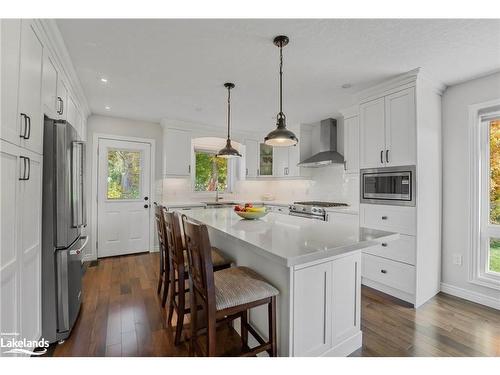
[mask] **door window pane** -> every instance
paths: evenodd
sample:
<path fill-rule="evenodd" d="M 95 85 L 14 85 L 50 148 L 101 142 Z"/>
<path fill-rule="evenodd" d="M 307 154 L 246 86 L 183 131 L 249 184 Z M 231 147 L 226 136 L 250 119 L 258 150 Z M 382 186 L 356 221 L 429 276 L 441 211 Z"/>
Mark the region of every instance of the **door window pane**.
<path fill-rule="evenodd" d="M 217 158 L 214 153 L 196 151 L 195 154 L 196 163 L 195 168 L 195 191 L 226 191 L 228 187 L 228 159 L 224 158 Z"/>
<path fill-rule="evenodd" d="M 141 173 L 141 151 L 114 150 L 108 150 L 108 170 L 107 199 L 140 199 Z"/>
<path fill-rule="evenodd" d="M 490 271 L 500 273 L 500 238 L 490 238 L 490 243 L 489 264 L 489 269 Z"/>
<path fill-rule="evenodd" d="M 495 120 L 490 122 L 489 140 L 490 160 L 489 166 L 490 168 L 490 224 L 500 225 L 500 120 Z"/>

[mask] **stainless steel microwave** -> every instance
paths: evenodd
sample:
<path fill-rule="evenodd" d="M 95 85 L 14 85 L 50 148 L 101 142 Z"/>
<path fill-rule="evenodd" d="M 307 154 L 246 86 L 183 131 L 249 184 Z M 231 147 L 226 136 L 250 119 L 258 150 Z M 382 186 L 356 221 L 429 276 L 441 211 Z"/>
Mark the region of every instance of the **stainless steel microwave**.
<path fill-rule="evenodd" d="M 360 172 L 360 180 L 361 184 L 360 191 L 361 195 L 360 200 L 361 203 L 368 203 L 411 206 L 415 206 L 415 200 L 416 194 L 415 187 L 416 177 L 415 175 L 416 171 L 415 166 L 399 166 L 397 167 L 392 167 L 368 169 L 362 169 Z"/>

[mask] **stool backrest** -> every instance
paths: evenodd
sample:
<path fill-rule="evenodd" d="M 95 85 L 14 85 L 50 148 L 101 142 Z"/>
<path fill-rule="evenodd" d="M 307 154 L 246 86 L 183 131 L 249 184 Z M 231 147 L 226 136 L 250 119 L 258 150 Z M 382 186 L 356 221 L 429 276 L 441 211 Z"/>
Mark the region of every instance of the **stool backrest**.
<path fill-rule="evenodd" d="M 164 215 L 166 238 L 167 245 L 169 257 L 172 262 L 174 266 L 184 266 L 185 259 L 184 258 L 184 249 L 182 245 L 181 234 L 178 217 L 177 219 L 175 213 L 166 211 Z"/>
<path fill-rule="evenodd" d="M 189 273 L 192 291 L 195 298 L 196 305 L 202 303 L 207 309 L 210 315 L 211 310 L 215 312 L 215 294 L 214 275 L 211 254 L 211 247 L 207 227 L 203 224 L 197 223 L 190 220 L 183 214 L 182 219 L 187 250 L 188 255 Z M 202 301 L 197 300 L 198 296 L 201 297 Z"/>
<path fill-rule="evenodd" d="M 162 213 L 163 211 L 163 207 L 155 202 L 154 201 L 155 211 L 155 219 L 157 230 L 158 239 L 160 248 L 160 251 L 165 249 L 166 245 L 164 222 Z"/>

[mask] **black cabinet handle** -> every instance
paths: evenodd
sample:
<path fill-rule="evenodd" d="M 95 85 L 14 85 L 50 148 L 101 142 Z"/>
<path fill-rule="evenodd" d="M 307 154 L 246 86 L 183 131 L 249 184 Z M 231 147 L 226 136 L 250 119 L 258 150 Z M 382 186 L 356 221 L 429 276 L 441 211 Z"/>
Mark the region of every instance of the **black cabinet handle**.
<path fill-rule="evenodd" d="M 381 273 L 386 274 L 387 272 L 387 270 L 383 269 L 382 268 Z"/>
<path fill-rule="evenodd" d="M 385 154 L 386 158 L 386 163 L 389 163 L 389 150 L 386 150 L 386 156 Z"/>
<path fill-rule="evenodd" d="M 23 170 L 22 177 L 18 177 L 20 181 L 24 181 L 29 180 L 30 176 L 30 160 L 28 157 L 20 156 L 20 159 L 23 159 Z"/>
<path fill-rule="evenodd" d="M 386 220 L 389 218 L 386 216 L 382 216 L 381 218 L 382 220 Z"/>
<path fill-rule="evenodd" d="M 382 248 L 383 247 L 387 247 L 389 245 L 386 243 L 381 243 Z"/>
<path fill-rule="evenodd" d="M 23 123 L 24 125 L 23 130 L 20 135 L 20 138 L 27 139 L 26 137 L 27 133 L 27 115 L 24 113 L 20 113 L 21 118 L 22 116 Z"/>
<path fill-rule="evenodd" d="M 27 129 L 28 129 L 27 132 L 27 136 L 23 139 L 28 139 L 30 138 L 31 128 L 31 118 L 28 116 L 26 116 L 27 122 L 27 126 L 28 124 Z"/>
<path fill-rule="evenodd" d="M 382 165 L 383 163 L 383 150 L 381 150 L 380 153 L 380 161 Z"/>

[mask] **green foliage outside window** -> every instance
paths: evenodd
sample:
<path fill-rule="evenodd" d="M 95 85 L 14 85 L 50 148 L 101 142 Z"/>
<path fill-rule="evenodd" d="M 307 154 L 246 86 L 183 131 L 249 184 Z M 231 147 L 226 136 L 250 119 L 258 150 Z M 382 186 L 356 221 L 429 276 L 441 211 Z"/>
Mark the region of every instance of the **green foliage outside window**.
<path fill-rule="evenodd" d="M 228 176 L 228 166 L 227 159 L 215 157 L 215 153 L 211 153 L 199 151 L 195 151 L 196 164 L 195 171 L 195 191 L 217 191 L 215 190 L 223 191 L 227 190 Z"/>
<path fill-rule="evenodd" d="M 136 199 L 140 198 L 140 179 L 141 153 L 137 151 L 111 150 L 108 153 L 108 175 L 107 198 L 110 199 Z"/>

